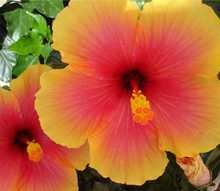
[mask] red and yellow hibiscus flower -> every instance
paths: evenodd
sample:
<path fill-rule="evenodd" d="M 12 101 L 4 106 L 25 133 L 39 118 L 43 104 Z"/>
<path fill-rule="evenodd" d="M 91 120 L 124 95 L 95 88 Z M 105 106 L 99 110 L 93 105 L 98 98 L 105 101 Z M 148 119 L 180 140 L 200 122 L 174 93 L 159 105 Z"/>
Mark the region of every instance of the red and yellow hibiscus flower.
<path fill-rule="evenodd" d="M 199 0 L 155 0 L 145 5 L 143 12 L 137 9 L 127 8 L 127 0 L 72 0 L 67 8 L 62 11 L 55 20 L 53 27 L 53 47 L 61 52 L 62 60 L 70 65 L 62 70 L 49 72 L 42 77 L 42 88 L 37 96 L 36 108 L 39 113 L 42 126 L 47 135 L 56 142 L 71 147 L 77 147 L 83 144 L 88 139 L 90 146 L 91 166 L 97 169 L 102 175 L 110 177 L 114 181 L 131 184 L 142 184 L 145 180 L 154 179 L 161 175 L 166 167 L 167 161 L 165 151 L 171 151 L 179 157 L 193 156 L 200 152 L 208 151 L 220 143 L 220 83 L 218 76 L 220 69 L 220 21 L 211 9 Z"/>
<path fill-rule="evenodd" d="M 77 149 L 68 149 L 52 142 L 43 132 L 40 127 L 38 116 L 34 108 L 34 104 L 35 94 L 39 87 L 40 76 L 43 72 L 48 70 L 48 68 L 40 65 L 37 65 L 30 68 L 17 79 L 12 81 L 11 87 L 11 91 L 0 89 L 0 170 L 0 190 L 9 191 L 74 191 L 78 190 L 76 173 L 74 168 L 83 169 L 88 162 L 88 145 L 86 144 Z"/>

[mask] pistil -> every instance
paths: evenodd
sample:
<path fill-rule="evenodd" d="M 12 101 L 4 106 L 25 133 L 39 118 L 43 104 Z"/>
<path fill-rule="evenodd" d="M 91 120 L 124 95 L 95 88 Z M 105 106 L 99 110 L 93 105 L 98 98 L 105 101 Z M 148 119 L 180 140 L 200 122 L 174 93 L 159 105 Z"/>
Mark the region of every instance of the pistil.
<path fill-rule="evenodd" d="M 146 97 L 143 93 L 139 88 L 138 85 L 135 80 L 131 80 L 131 86 L 133 89 L 132 94 L 130 99 L 130 103 L 132 114 L 133 120 L 137 123 L 141 125 L 146 125 L 150 122 L 149 121 L 153 119 L 153 111 L 151 110 L 150 103 L 147 99 Z"/>
<path fill-rule="evenodd" d="M 43 153 L 43 149 L 42 151 L 41 145 L 33 140 L 34 141 L 28 142 L 30 141 L 27 141 L 27 145 L 26 149 L 28 156 L 29 160 L 33 161 L 34 162 L 39 162 L 41 160 Z"/>

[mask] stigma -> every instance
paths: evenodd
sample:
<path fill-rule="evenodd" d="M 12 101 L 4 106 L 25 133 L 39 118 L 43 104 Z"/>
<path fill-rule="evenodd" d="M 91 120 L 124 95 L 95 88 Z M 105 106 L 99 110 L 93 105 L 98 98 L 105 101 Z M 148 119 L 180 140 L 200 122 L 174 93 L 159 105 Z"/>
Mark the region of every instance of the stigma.
<path fill-rule="evenodd" d="M 138 90 L 135 88 L 132 93 L 130 100 L 130 104 L 131 108 L 133 121 L 141 125 L 146 125 L 150 122 L 149 121 L 153 119 L 153 111 L 151 110 L 150 103 L 147 99 L 145 95 L 143 94 L 141 90 Z"/>
<path fill-rule="evenodd" d="M 34 162 L 39 162 L 41 160 L 43 153 L 43 151 L 41 145 L 33 140 L 34 141 L 29 142 L 28 140 L 26 149 L 28 156 L 29 160 L 33 161 Z"/>

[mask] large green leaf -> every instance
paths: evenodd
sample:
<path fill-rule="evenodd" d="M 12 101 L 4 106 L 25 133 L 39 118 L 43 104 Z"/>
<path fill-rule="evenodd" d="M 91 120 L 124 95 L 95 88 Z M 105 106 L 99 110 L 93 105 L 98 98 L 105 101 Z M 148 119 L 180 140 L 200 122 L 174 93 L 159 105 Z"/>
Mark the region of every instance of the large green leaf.
<path fill-rule="evenodd" d="M 24 4 L 24 8 L 28 9 L 29 11 L 33 11 L 35 9 L 41 13 L 48 17 L 53 18 L 64 8 L 63 1 L 64 0 L 29 0 L 29 2 Z"/>
<path fill-rule="evenodd" d="M 20 8 L 13 11 L 5 13 L 4 16 L 7 22 L 8 35 L 11 36 L 13 35 L 14 36 L 16 35 L 17 40 L 18 39 L 23 36 L 28 34 L 33 25 L 35 21 L 34 22 L 34 18 L 27 14 L 26 10 Z"/>

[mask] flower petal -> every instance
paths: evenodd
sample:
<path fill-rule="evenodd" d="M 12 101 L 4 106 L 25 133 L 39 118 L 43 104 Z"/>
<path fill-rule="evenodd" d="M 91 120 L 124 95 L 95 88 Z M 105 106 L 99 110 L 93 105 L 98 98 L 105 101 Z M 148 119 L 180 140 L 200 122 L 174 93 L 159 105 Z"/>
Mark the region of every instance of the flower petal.
<path fill-rule="evenodd" d="M 37 93 L 36 108 L 40 116 L 42 127 L 49 137 L 59 144 L 66 145 L 69 147 L 77 147 L 85 143 L 90 133 L 94 131 L 97 126 L 103 126 L 105 115 L 110 112 L 111 112 L 114 107 L 113 103 L 119 99 L 114 86 L 111 80 L 105 80 L 101 79 L 87 71 L 77 68 L 73 72 L 69 67 L 62 70 L 54 70 L 42 76 L 41 81 L 42 89 Z M 60 115 L 56 115 L 58 111 Z"/>
<path fill-rule="evenodd" d="M 35 94 L 38 90 L 40 87 L 40 76 L 45 72 L 49 71 L 50 69 L 51 68 L 45 65 L 35 64 L 37 65 L 33 65 L 26 70 L 22 75 L 20 75 L 18 79 L 13 80 L 11 84 L 11 90 L 18 102 L 21 112 L 23 116 L 23 119 L 27 120 L 30 119 L 30 122 L 33 117 L 33 116 L 37 117 L 36 112 L 34 106 Z"/>
<path fill-rule="evenodd" d="M 156 0 L 155 3 L 146 4 L 144 13 L 141 18 L 141 24 L 144 28 L 140 35 L 142 51 L 138 56 L 148 64 L 144 66 L 148 72 L 151 81 L 145 92 L 146 95 L 152 104 L 152 108 L 155 114 L 154 124 L 158 127 L 160 146 L 162 150 L 170 151 L 181 157 L 188 156 L 192 156 L 200 152 L 205 152 L 215 147 L 220 141 L 220 131 L 219 127 L 220 123 L 220 83 L 218 76 L 220 69 L 219 64 L 220 56 L 219 52 L 220 48 L 220 38 L 219 34 L 220 28 L 220 21 L 211 9 L 200 2 L 183 1 L 179 0 L 172 3 L 179 6 L 168 6 L 164 5 L 165 1 Z"/>
<path fill-rule="evenodd" d="M 53 40 L 54 42 L 53 47 L 61 52 L 63 61 L 68 64 L 72 65 L 77 64 L 95 64 L 100 63 L 104 65 L 111 65 L 111 67 L 118 65 L 119 62 L 124 63 L 127 62 L 122 62 L 121 58 L 126 60 L 133 55 L 128 53 L 132 51 L 136 34 L 136 25 L 139 12 L 138 10 L 130 11 L 126 11 L 127 0 L 113 0 L 109 1 L 91 0 L 72 0 L 69 7 L 65 8 L 58 16 L 54 22 L 53 29 Z M 105 50 L 105 54 L 99 54 L 104 50 Z"/>
<path fill-rule="evenodd" d="M 76 173 L 72 168 L 66 167 L 56 162 L 54 159 L 47 155 L 44 158 L 39 164 L 33 164 L 33 162 L 25 161 L 24 160 L 20 169 L 20 178 L 17 183 L 16 185 L 16 189 L 18 189 L 26 191 L 58 191 L 62 190 L 71 191 L 76 191 L 78 190 Z"/>
<path fill-rule="evenodd" d="M 76 149 L 71 149 L 64 147 L 61 146 L 52 142 L 51 140 L 46 137 L 43 137 L 42 141 L 44 146 L 43 149 L 44 150 L 45 150 L 48 157 L 53 158 L 53 160 L 57 162 L 60 166 L 63 165 L 63 167 L 66 167 L 74 169 L 75 168 L 78 170 L 84 170 L 87 165 L 88 165 L 89 161 L 89 146 L 87 142 L 83 145 L 80 147 Z"/>
<path fill-rule="evenodd" d="M 165 152 L 160 151 L 158 145 L 158 141 L 156 133 L 156 129 L 150 122 L 148 125 L 144 126 L 138 124 L 133 121 L 129 103 L 129 100 L 123 97 L 117 107 L 108 120 L 108 125 L 102 129 L 100 128 L 89 140 L 91 157 L 91 161 L 90 166 L 98 170 L 103 176 L 110 177 L 113 181 L 130 184 L 139 185 L 143 184 L 146 180 L 150 180 L 158 178 L 164 172 L 167 162 L 167 160 Z"/>
<path fill-rule="evenodd" d="M 156 129 L 151 125 L 144 127 L 134 123 L 132 119 L 130 108 L 129 96 L 120 92 L 110 80 L 101 79 L 93 74 L 77 69 L 73 71 L 68 67 L 62 70 L 52 71 L 44 75 L 41 80 L 42 88 L 38 94 L 36 103 L 43 129 L 51 138 L 57 142 L 70 147 L 75 147 L 83 143 L 88 139 L 90 147 L 91 162 L 91 166 L 94 167 L 104 175 L 109 177 L 118 182 L 122 182 L 130 184 L 143 184 L 146 179 L 154 179 L 162 174 L 166 165 L 167 161 L 165 154 L 159 150 L 156 134 Z"/>
<path fill-rule="evenodd" d="M 178 7 L 189 6 L 187 5 L 192 6 L 192 4 L 196 5 L 197 3 L 197 5 L 202 3 L 201 0 L 175 0 L 177 1 L 169 0 L 153 0 L 153 1 L 145 5 L 147 10 L 149 8 L 147 7 L 148 5 L 151 6 L 164 7 L 166 9 L 167 7 L 171 7 L 176 6 L 174 7 L 180 6 Z M 152 3 L 151 4 L 151 5 L 148 4 Z"/>
<path fill-rule="evenodd" d="M 0 169 L 1 167 L 0 176 L 0 184 L 1 182 L 0 188 L 5 191 L 9 191 L 16 190 L 17 187 L 16 187 L 18 179 L 20 178 L 20 168 L 21 158 L 19 157 L 14 157 L 16 156 L 11 157 L 10 153 L 8 151 L 9 147 L 7 141 L 6 143 L 4 138 L 2 141 L 2 137 L 1 135 L 0 142 Z"/>

